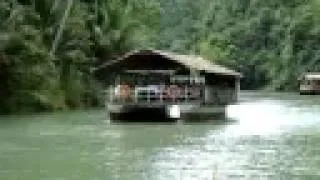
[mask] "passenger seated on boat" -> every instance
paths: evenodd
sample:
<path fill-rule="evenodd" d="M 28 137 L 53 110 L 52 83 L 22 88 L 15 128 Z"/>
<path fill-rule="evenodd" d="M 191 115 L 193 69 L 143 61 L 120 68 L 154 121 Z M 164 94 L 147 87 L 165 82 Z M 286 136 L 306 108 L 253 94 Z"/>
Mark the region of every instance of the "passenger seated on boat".
<path fill-rule="evenodd" d="M 124 100 L 128 100 L 132 99 L 132 89 L 129 85 L 125 84 L 120 84 L 122 85 L 117 85 L 115 88 L 115 96 L 119 99 Z"/>

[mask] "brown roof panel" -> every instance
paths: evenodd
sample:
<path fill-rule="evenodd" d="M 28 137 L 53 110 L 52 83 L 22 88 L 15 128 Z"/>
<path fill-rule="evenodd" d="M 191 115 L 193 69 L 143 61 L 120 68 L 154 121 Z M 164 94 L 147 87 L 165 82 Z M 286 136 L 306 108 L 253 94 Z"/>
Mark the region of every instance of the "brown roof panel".
<path fill-rule="evenodd" d="M 176 61 L 188 67 L 193 69 L 207 71 L 205 72 L 211 73 L 215 73 L 222 74 L 239 76 L 241 75 L 240 73 L 223 66 L 219 65 L 216 64 L 199 56 L 193 55 L 182 55 L 169 52 L 161 51 L 156 50 L 157 53 L 168 58 Z"/>

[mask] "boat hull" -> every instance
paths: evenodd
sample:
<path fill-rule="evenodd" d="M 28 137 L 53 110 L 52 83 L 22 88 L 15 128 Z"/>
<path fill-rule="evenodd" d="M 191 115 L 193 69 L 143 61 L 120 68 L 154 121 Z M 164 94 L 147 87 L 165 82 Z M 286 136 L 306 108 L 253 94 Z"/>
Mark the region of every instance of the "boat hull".
<path fill-rule="evenodd" d="M 320 95 L 320 90 L 300 90 L 300 95 Z"/>
<path fill-rule="evenodd" d="M 170 114 L 168 110 L 172 105 L 168 106 L 169 105 L 162 105 L 154 106 L 156 105 L 140 106 L 110 105 L 108 106 L 107 110 L 111 121 L 121 121 L 130 122 L 130 121 L 134 122 L 138 121 L 147 122 L 168 122 L 172 121 L 173 122 L 180 119 L 183 120 L 194 120 L 211 119 L 211 120 L 218 119 L 220 120 L 225 118 L 226 109 L 225 106 L 205 106 L 185 104 L 179 105 L 173 105 L 179 107 L 179 115 L 174 115 Z"/>

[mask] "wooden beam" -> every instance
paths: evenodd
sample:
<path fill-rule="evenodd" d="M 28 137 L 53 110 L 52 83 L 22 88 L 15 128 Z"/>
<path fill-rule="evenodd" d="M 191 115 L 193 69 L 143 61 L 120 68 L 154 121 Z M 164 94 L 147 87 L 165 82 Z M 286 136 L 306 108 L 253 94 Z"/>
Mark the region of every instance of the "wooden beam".
<path fill-rule="evenodd" d="M 175 70 L 125 70 L 124 72 L 128 73 L 143 74 L 174 74 L 175 72 Z"/>

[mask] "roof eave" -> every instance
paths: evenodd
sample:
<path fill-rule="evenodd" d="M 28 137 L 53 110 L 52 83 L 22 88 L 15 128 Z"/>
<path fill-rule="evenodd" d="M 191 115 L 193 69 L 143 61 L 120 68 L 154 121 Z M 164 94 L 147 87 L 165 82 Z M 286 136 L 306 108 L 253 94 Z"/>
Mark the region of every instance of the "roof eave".
<path fill-rule="evenodd" d="M 120 61 L 125 59 L 130 56 L 141 52 L 148 52 L 160 55 L 161 56 L 174 60 L 178 61 L 180 63 L 185 66 L 189 66 L 178 60 L 178 58 L 173 58 L 180 55 L 160 50 L 148 49 L 145 50 L 136 50 L 130 51 L 121 56 L 118 57 L 110 61 L 103 64 L 98 67 L 92 69 L 92 72 L 95 71 L 105 68 L 114 64 Z M 201 69 L 204 71 L 209 73 L 213 73 L 218 74 L 232 76 L 237 76 L 241 78 L 243 78 L 243 75 L 240 73 L 227 68 L 227 72 L 223 71 L 224 72 L 212 70 L 206 69 Z M 200 69 L 198 68 L 198 70 L 202 70 Z"/>

